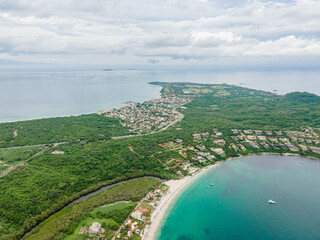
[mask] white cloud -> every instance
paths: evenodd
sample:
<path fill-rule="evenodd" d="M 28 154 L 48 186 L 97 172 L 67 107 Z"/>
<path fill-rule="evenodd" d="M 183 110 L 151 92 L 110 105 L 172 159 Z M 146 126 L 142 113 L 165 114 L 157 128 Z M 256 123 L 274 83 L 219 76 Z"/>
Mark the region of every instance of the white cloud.
<path fill-rule="evenodd" d="M 157 60 L 162 57 L 166 59 L 199 59 L 203 61 L 213 57 L 280 56 L 320 56 L 320 1 L 316 0 L 276 1 L 250 0 L 246 1 L 224 0 L 165 0 L 161 1 L 153 0 L 122 1 L 110 0 L 77 0 L 54 1 L 50 0 L 1 0 L 0 5 L 0 44 L 0 57 L 36 61 L 65 61 L 71 61 L 86 63 L 89 55 L 98 62 L 109 62 L 116 59 L 121 63 L 147 63 L 157 55 Z"/>

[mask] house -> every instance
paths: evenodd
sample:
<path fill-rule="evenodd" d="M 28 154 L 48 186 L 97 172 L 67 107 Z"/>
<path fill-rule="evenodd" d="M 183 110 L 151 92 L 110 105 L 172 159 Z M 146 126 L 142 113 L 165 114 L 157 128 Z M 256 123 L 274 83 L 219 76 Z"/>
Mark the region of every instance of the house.
<path fill-rule="evenodd" d="M 269 135 L 273 135 L 272 131 L 266 131 L 266 134 Z"/>
<path fill-rule="evenodd" d="M 258 136 L 258 138 L 260 141 L 264 141 L 267 140 L 266 136 Z"/>
<path fill-rule="evenodd" d="M 218 139 L 213 141 L 215 144 L 222 145 L 222 146 L 225 145 L 225 141 L 222 139 Z"/>
<path fill-rule="evenodd" d="M 205 162 L 207 160 L 205 158 L 201 156 L 196 156 L 198 157 L 193 157 L 193 160 L 199 161 L 201 163 Z"/>
<path fill-rule="evenodd" d="M 273 137 L 269 137 L 268 139 L 273 142 L 278 142 L 278 139 Z"/>
<path fill-rule="evenodd" d="M 256 148 L 260 148 L 257 144 L 256 142 L 249 142 L 252 147 Z"/>
<path fill-rule="evenodd" d="M 221 148 L 211 148 L 210 150 L 220 155 L 224 154 L 224 150 Z"/>
<path fill-rule="evenodd" d="M 176 139 L 177 144 L 178 143 L 182 143 L 184 141 L 181 139 Z"/>
<path fill-rule="evenodd" d="M 200 134 L 204 137 L 209 137 L 209 133 L 208 132 L 204 132 Z"/>
<path fill-rule="evenodd" d="M 193 138 L 196 139 L 200 139 L 201 137 L 201 135 L 199 134 L 193 134 Z"/>
<path fill-rule="evenodd" d="M 132 217 L 140 221 L 143 221 L 144 222 L 143 216 L 143 212 L 139 210 L 134 211 L 131 215 Z"/>
<path fill-rule="evenodd" d="M 157 189 L 153 191 L 155 192 L 153 193 L 157 193 L 162 194 L 162 190 L 161 189 Z"/>
<path fill-rule="evenodd" d="M 311 151 L 313 151 L 315 153 L 320 154 L 320 148 L 318 147 L 310 147 Z"/>
<path fill-rule="evenodd" d="M 261 145 L 265 148 L 269 148 L 269 144 L 265 142 L 261 142 Z"/>
<path fill-rule="evenodd" d="M 238 145 L 241 149 L 242 150 L 246 150 L 246 149 L 242 144 L 238 144 Z"/>
<path fill-rule="evenodd" d="M 247 134 L 252 134 L 252 130 L 244 130 L 244 133 Z"/>
<path fill-rule="evenodd" d="M 240 150 L 239 149 L 235 144 L 232 144 L 231 147 L 236 151 Z"/>
<path fill-rule="evenodd" d="M 64 151 L 54 150 L 54 151 L 50 153 L 54 154 L 58 154 L 63 155 L 64 153 Z"/>
<path fill-rule="evenodd" d="M 256 136 L 252 135 L 248 135 L 247 138 L 250 140 L 256 140 Z"/>
<path fill-rule="evenodd" d="M 128 237 L 132 237 L 133 235 L 132 231 L 128 231 Z"/>
<path fill-rule="evenodd" d="M 292 137 L 294 136 L 291 137 L 292 141 L 297 141 L 299 139 L 296 137 Z"/>
<path fill-rule="evenodd" d="M 301 144 L 299 145 L 300 147 L 303 151 L 307 151 L 308 149 L 308 147 L 304 145 Z"/>
<path fill-rule="evenodd" d="M 196 147 L 200 150 L 205 150 L 207 148 L 203 145 L 197 145 Z"/>
<path fill-rule="evenodd" d="M 236 136 L 241 140 L 244 140 L 244 136 L 240 135 Z"/>
<path fill-rule="evenodd" d="M 210 155 L 206 157 L 208 160 L 212 160 L 212 159 L 216 158 L 214 155 Z"/>
<path fill-rule="evenodd" d="M 292 151 L 296 152 L 300 150 L 294 145 L 292 144 L 287 144 L 288 148 Z"/>
<path fill-rule="evenodd" d="M 89 236 L 93 236 L 99 234 L 103 233 L 102 232 L 101 224 L 97 222 L 93 222 L 91 226 L 89 228 L 88 232 Z"/>
<path fill-rule="evenodd" d="M 279 141 L 284 142 L 289 142 L 289 139 L 287 138 L 279 138 Z"/>

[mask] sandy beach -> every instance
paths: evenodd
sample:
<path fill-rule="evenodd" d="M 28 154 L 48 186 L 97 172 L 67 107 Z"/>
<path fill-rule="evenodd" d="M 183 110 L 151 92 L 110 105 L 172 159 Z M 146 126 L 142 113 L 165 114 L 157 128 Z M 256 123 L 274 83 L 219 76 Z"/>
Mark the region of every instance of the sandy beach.
<path fill-rule="evenodd" d="M 212 165 L 206 167 L 200 170 L 191 176 L 187 176 L 182 179 L 178 180 L 170 180 L 164 183 L 169 187 L 169 189 L 156 209 L 152 212 L 151 217 L 151 225 L 147 225 L 142 236 L 142 240 L 151 240 L 155 239 L 158 229 L 161 225 L 162 220 L 165 215 L 167 211 L 187 186 L 209 170 L 221 164 L 221 160 Z"/>

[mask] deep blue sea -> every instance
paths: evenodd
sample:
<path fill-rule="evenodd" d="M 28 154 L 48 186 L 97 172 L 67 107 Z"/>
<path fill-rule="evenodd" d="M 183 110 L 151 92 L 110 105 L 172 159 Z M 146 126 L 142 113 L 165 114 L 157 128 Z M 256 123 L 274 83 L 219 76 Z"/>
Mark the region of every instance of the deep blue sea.
<path fill-rule="evenodd" d="M 143 101 L 157 98 L 160 94 L 161 87 L 147 84 L 151 81 L 170 81 L 206 83 L 224 83 L 233 84 L 245 87 L 258 89 L 275 92 L 282 94 L 293 91 L 308 91 L 320 95 L 320 71 L 274 71 L 256 72 L 252 71 L 244 72 L 221 71 L 161 70 L 116 70 L 112 71 L 92 70 L 54 70 L 49 71 L 41 70 L 20 70 L 18 71 L 2 68 L 0 70 L 0 122 L 24 120 L 34 119 L 48 117 L 78 115 L 84 113 L 92 113 L 104 109 L 122 106 L 128 101 Z"/>
<path fill-rule="evenodd" d="M 164 220 L 157 240 L 283 240 L 320 240 L 320 161 L 296 156 L 260 155 L 255 155 L 226 161 L 216 168 L 210 170 L 193 183 L 181 194 Z M 276 201 L 276 205 L 269 205 L 268 199 Z M 211 182 L 213 187 L 206 188 Z"/>

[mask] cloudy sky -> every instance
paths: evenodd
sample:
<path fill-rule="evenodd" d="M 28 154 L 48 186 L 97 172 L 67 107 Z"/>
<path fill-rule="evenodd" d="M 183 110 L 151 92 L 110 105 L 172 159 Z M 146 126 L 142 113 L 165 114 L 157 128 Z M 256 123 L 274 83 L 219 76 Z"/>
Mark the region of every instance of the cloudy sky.
<path fill-rule="evenodd" d="M 0 0 L 0 59 L 29 62 L 73 64 L 171 64 L 202 65 L 253 64 L 300 65 L 316 64 L 320 62 L 320 0 L 276 0 L 272 1 L 258 0 L 102 0 Z"/>

